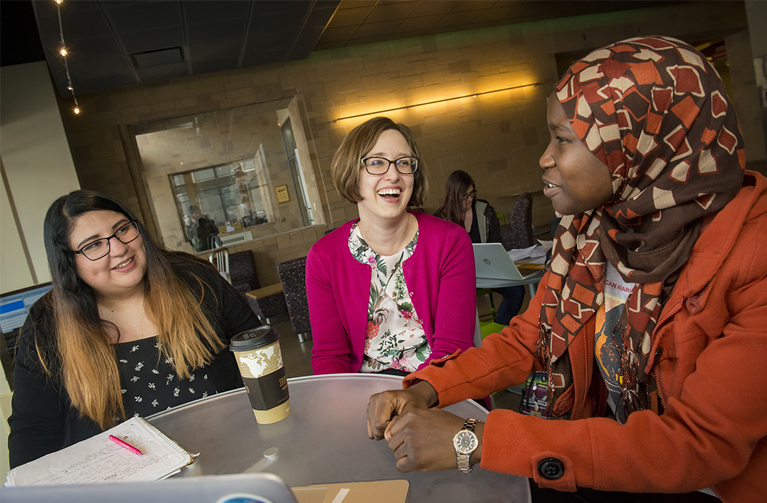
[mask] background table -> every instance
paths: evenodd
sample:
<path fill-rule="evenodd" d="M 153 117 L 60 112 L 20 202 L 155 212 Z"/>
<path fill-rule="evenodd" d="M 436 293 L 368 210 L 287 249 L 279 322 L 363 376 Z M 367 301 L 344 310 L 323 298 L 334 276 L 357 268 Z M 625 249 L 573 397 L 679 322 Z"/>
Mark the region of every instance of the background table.
<path fill-rule="evenodd" d="M 183 470 L 178 477 L 253 472 L 269 472 L 282 477 L 289 486 L 305 486 L 310 484 L 395 479 L 407 479 L 410 483 L 410 502 L 509 502 L 530 503 L 528 479 L 483 470 L 477 465 L 470 474 L 460 474 L 457 469 L 449 471 L 400 473 L 396 468 L 394 456 L 385 441 L 376 441 L 368 439 L 366 425 L 366 409 L 370 395 L 388 389 L 401 389 L 401 378 L 393 376 L 360 374 L 338 374 L 288 379 L 292 412 L 285 420 L 269 425 L 261 425 L 256 422 L 244 388 L 196 401 L 146 418 L 152 423 L 191 452 L 201 453 L 196 462 Z M 445 409 L 462 417 L 485 419 L 487 412 L 473 401 L 465 401 Z M 272 448 L 278 448 L 277 456 L 265 456 L 264 452 Z"/>
<path fill-rule="evenodd" d="M 251 308 L 257 316 L 266 323 L 269 323 L 272 318 L 283 315 L 287 315 L 288 311 L 282 283 L 278 283 L 255 290 L 246 293 L 246 298 Z"/>
<path fill-rule="evenodd" d="M 534 297 L 536 292 L 537 286 L 545 273 L 545 269 L 532 274 L 521 280 L 510 280 L 486 278 L 476 278 L 477 288 L 498 288 L 514 286 L 520 286 L 527 285 L 531 296 Z"/>
<path fill-rule="evenodd" d="M 521 280 L 508 280 L 502 279 L 476 278 L 476 285 L 477 289 L 489 289 L 506 287 L 528 285 L 531 300 L 535 296 L 538 285 L 545 273 L 545 269 L 533 274 L 532 274 Z M 474 343 L 475 347 L 480 347 L 482 340 L 481 330 L 478 310 L 476 316 L 474 339 Z"/>

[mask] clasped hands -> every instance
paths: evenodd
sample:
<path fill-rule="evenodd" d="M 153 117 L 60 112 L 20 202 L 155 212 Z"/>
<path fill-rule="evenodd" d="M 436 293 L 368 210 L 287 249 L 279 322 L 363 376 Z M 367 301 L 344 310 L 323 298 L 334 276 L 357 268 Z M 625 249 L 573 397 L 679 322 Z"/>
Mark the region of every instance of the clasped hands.
<path fill-rule="evenodd" d="M 385 439 L 395 456 L 397 469 L 402 472 L 419 471 L 429 471 L 457 469 L 456 453 L 452 442 L 453 438 L 462 428 L 464 419 L 440 409 L 433 408 L 438 402 L 437 393 L 428 382 L 422 381 L 407 389 L 381 392 L 370 397 L 367 412 L 367 427 L 369 438 L 377 440 Z M 480 445 L 471 457 L 471 464 L 478 463 L 481 457 L 483 423 L 479 423 L 475 429 Z"/>

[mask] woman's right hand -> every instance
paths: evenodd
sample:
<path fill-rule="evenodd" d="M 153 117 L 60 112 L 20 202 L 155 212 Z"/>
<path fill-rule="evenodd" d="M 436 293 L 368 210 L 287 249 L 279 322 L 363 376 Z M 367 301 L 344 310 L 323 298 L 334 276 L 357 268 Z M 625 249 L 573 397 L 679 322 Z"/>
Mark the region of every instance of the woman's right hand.
<path fill-rule="evenodd" d="M 438 404 L 438 394 L 431 385 L 424 380 L 406 389 L 386 391 L 371 396 L 367 409 L 367 426 L 369 439 L 382 440 L 390 424 L 393 417 L 402 415 L 411 410 L 419 408 L 428 409 Z"/>

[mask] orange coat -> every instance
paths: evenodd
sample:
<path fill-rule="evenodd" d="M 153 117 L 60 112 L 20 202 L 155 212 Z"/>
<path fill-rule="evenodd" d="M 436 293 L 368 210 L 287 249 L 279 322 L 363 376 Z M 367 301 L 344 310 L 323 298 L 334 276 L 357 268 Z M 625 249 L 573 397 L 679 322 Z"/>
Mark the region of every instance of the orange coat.
<path fill-rule="evenodd" d="M 540 486 L 571 492 L 579 486 L 612 491 L 677 493 L 712 487 L 724 502 L 764 502 L 767 492 L 767 178 L 747 170 L 743 186 L 736 198 L 717 214 L 701 234 L 663 310 L 653 337 L 651 365 L 666 412 L 661 415 L 649 410 L 632 413 L 624 425 L 608 418 L 592 417 L 595 411 L 604 409 L 605 387 L 594 361 L 594 321 L 593 317 L 569 346 L 574 376 L 575 402 L 570 421 L 545 420 L 506 410 L 493 410 L 488 416 L 484 432 L 481 468 L 533 478 Z M 531 369 L 540 369 L 534 356 L 542 292 L 541 288 L 526 313 L 513 319 L 509 327 L 484 339 L 482 347 L 451 355 L 404 379 L 404 386 L 426 379 L 437 390 L 441 407 L 472 397 L 482 397 L 493 391 L 524 382 Z M 558 460 L 565 471 L 553 481 L 539 475 L 539 465 L 546 459 Z"/>

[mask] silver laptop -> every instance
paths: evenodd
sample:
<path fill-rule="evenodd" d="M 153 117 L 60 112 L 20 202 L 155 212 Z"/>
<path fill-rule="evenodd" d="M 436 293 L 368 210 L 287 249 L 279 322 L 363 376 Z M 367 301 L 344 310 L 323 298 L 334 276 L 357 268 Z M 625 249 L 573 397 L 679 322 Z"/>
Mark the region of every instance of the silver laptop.
<path fill-rule="evenodd" d="M 473 245 L 476 274 L 476 278 L 521 281 L 537 273 L 541 272 L 539 268 L 531 267 L 518 267 L 511 258 L 501 243 L 478 243 Z"/>
<path fill-rule="evenodd" d="M 174 478 L 156 481 L 100 483 L 90 484 L 5 487 L 0 488 L 0 500 L 4 503 L 49 503 L 54 501 L 58 503 L 134 503 L 138 502 L 171 503 L 298 503 L 291 490 L 278 476 L 262 473 L 260 474 L 248 474 Z"/>

